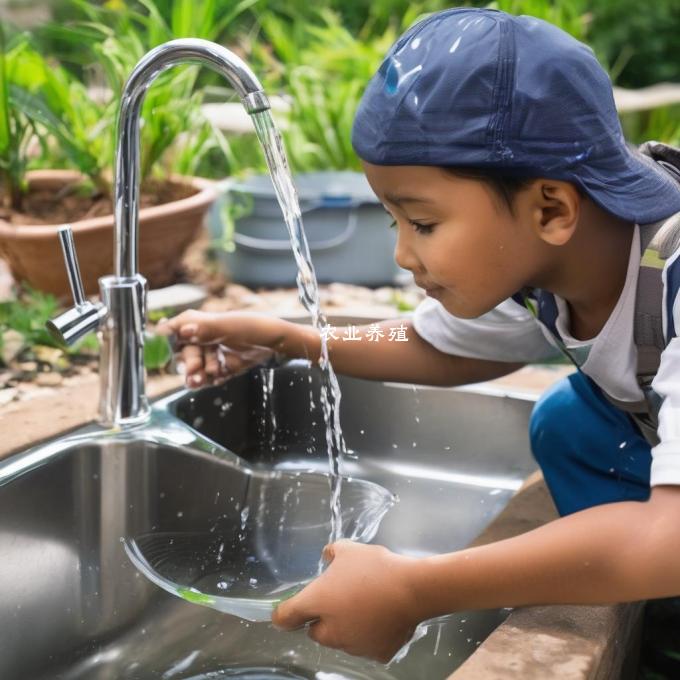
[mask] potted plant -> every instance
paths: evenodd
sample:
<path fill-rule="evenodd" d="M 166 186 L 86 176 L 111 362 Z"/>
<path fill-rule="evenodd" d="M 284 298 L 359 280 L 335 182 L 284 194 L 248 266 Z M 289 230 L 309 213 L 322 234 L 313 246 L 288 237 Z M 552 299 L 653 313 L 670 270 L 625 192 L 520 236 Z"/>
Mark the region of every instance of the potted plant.
<path fill-rule="evenodd" d="M 97 65 L 96 72 L 103 81 L 103 96 L 93 97 L 92 90 L 74 74 L 37 51 L 34 39 L 22 33 L 11 40 L 0 37 L 0 175 L 4 196 L 0 216 L 0 256 L 5 257 L 16 280 L 64 298 L 69 290 L 57 234 L 59 227 L 68 222 L 73 228 L 86 293 L 97 293 L 97 278 L 111 272 L 113 259 L 113 221 L 111 201 L 111 170 L 114 160 L 116 115 L 123 83 L 138 60 L 150 47 L 173 37 L 173 28 L 158 22 L 152 3 L 146 3 L 149 13 L 146 17 L 122 6 L 117 12 L 79 4 L 91 13 L 90 21 L 50 28 L 51 34 L 77 48 Z M 192 176 L 203 159 L 223 142 L 201 115 L 202 93 L 195 88 L 198 67 L 183 67 L 163 73 L 147 94 L 142 114 L 142 207 L 140 211 L 140 268 L 153 288 L 173 283 L 182 254 L 199 231 L 206 211 L 216 196 L 212 182 Z"/>

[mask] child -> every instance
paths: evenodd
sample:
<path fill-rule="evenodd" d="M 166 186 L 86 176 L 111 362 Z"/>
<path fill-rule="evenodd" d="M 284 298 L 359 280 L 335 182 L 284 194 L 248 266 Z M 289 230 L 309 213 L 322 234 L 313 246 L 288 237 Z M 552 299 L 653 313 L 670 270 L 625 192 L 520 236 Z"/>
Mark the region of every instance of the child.
<path fill-rule="evenodd" d="M 445 555 L 417 559 L 393 554 L 385 548 L 342 542 L 326 547 L 327 571 L 296 596 L 277 607 L 274 624 L 289 630 L 310 622 L 309 635 L 322 644 L 385 662 L 408 640 L 419 621 L 459 610 L 557 603 L 609 603 L 680 595 L 680 341 L 673 337 L 680 324 L 680 309 L 674 302 L 680 276 L 673 245 L 680 226 L 680 187 L 673 150 L 653 144 L 645 148 L 659 163 L 626 146 L 618 122 L 609 79 L 589 49 L 546 22 L 496 11 L 464 8 L 435 13 L 410 29 L 399 39 L 368 86 L 356 116 L 352 140 L 372 187 L 399 228 L 395 258 L 429 294 L 406 326 L 407 342 L 384 343 L 329 341 L 330 356 L 336 372 L 369 379 L 450 386 L 492 379 L 562 351 L 578 366 L 577 372 L 548 391 L 537 403 L 530 422 L 531 444 L 561 517 L 553 522 L 514 538 Z M 255 344 L 294 357 L 319 358 L 320 340 L 316 329 L 254 314 L 185 312 L 163 326 L 187 342 L 183 354 L 189 384 L 196 387 L 220 381 L 250 365 L 239 350 Z M 650 314 L 636 306 L 636 288 L 662 272 L 667 297 L 650 302 Z M 219 362 L 215 349 L 219 341 L 236 350 Z M 642 253 L 651 237 L 656 250 Z"/>

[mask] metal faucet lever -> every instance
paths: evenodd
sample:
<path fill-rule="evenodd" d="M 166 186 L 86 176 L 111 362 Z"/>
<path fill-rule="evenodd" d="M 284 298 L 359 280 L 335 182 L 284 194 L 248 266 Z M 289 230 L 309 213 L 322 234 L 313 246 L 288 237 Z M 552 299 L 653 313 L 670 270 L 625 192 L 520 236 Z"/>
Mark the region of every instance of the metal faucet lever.
<path fill-rule="evenodd" d="M 97 329 L 105 312 L 104 306 L 100 303 L 94 304 L 85 298 L 74 242 L 72 229 L 69 225 L 59 228 L 58 233 L 66 265 L 67 273 L 74 301 L 74 307 L 55 318 L 47 322 L 46 326 L 51 335 L 60 342 L 71 345 L 88 333 Z"/>

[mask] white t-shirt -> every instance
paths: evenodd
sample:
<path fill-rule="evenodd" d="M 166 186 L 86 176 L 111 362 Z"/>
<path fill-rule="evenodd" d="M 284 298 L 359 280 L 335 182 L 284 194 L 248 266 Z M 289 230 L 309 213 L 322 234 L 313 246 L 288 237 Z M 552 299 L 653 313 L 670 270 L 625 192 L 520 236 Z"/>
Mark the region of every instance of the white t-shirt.
<path fill-rule="evenodd" d="M 442 352 L 466 357 L 513 362 L 538 362 L 561 355 L 552 334 L 529 311 L 510 298 L 489 312 L 475 319 L 463 319 L 450 315 L 436 299 L 426 298 L 415 310 L 413 318 L 414 329 L 420 336 Z M 621 401 L 637 402 L 644 398 L 636 380 L 637 350 L 633 340 L 635 304 L 640 257 L 640 233 L 637 224 L 634 230 L 625 284 L 621 294 L 610 316 L 596 337 L 586 340 L 577 340 L 571 336 L 567 303 L 558 296 L 554 296 L 558 311 L 556 327 L 567 348 L 582 359 L 581 370 L 595 381 L 608 394 Z M 673 338 L 662 354 L 660 367 L 651 387 L 664 399 L 659 414 L 659 444 L 652 449 L 651 486 L 662 484 L 680 484 L 680 338 Z M 680 329 L 680 301 L 674 309 L 675 328 Z M 667 261 L 664 270 L 664 285 L 666 269 L 680 256 L 680 251 Z"/>

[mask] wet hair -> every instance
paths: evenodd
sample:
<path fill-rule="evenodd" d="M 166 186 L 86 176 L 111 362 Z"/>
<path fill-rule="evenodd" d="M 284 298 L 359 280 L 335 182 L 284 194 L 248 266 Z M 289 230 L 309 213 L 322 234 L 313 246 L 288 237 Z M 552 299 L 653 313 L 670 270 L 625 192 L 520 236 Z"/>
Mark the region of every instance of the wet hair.
<path fill-rule="evenodd" d="M 518 193 L 527 188 L 535 181 L 534 177 L 515 176 L 492 170 L 486 169 L 465 167 L 447 166 L 442 166 L 442 170 L 459 178 L 474 180 L 479 181 L 487 185 L 507 208 L 514 215 L 514 200 Z"/>

